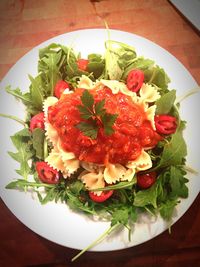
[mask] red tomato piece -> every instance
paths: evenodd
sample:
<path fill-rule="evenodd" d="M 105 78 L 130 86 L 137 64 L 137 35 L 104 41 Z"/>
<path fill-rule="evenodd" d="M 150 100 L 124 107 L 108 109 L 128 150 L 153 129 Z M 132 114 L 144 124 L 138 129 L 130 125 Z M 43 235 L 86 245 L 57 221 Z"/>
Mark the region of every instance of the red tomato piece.
<path fill-rule="evenodd" d="M 126 81 L 128 89 L 131 91 L 136 92 L 138 92 L 142 86 L 142 85 L 144 81 L 144 72 L 138 69 L 135 69 L 130 71 L 127 77 L 127 81 Z"/>
<path fill-rule="evenodd" d="M 49 166 L 46 162 L 36 162 L 36 170 L 38 174 L 39 179 L 43 182 L 45 183 L 52 184 L 57 184 L 59 182 L 60 176 L 58 171 L 53 169 L 53 168 Z"/>
<path fill-rule="evenodd" d="M 171 134 L 175 133 L 176 129 L 177 129 L 177 125 L 176 118 L 172 116 L 168 115 L 156 115 L 155 118 L 155 124 L 157 132 L 163 134 Z"/>
<path fill-rule="evenodd" d="M 96 195 L 94 192 L 90 191 L 89 190 L 89 195 L 92 201 L 93 200 L 95 202 L 99 202 L 97 203 L 103 202 L 110 198 L 112 195 L 114 191 L 113 190 L 110 190 L 106 191 L 102 191 L 101 195 Z"/>
<path fill-rule="evenodd" d="M 131 160 L 135 160 L 136 158 L 140 156 L 142 148 L 140 144 L 135 142 L 136 143 L 132 144 L 132 146 L 130 154 L 131 155 L 130 158 Z"/>
<path fill-rule="evenodd" d="M 121 132 L 126 135 L 136 136 L 137 134 L 137 129 L 133 124 L 129 123 L 122 123 L 120 126 L 120 130 L 119 128 L 120 132 Z"/>
<path fill-rule="evenodd" d="M 57 82 L 54 89 L 54 95 L 58 98 L 60 98 L 62 94 L 65 90 L 65 89 L 69 88 L 68 89 L 70 88 L 69 83 L 66 82 L 62 80 L 61 80 Z"/>
<path fill-rule="evenodd" d="M 44 113 L 42 112 L 40 113 L 39 113 L 35 115 L 31 118 L 30 125 L 30 131 L 32 132 L 35 128 L 39 128 L 44 129 Z"/>
<path fill-rule="evenodd" d="M 77 61 L 78 69 L 85 71 L 87 70 L 87 65 L 88 67 L 89 60 L 85 59 L 78 59 Z"/>
<path fill-rule="evenodd" d="M 150 127 L 146 126 L 147 127 L 143 126 L 140 129 L 140 136 L 141 142 L 144 147 L 149 146 L 152 142 L 153 137 L 154 139 L 154 133 L 152 129 Z"/>
<path fill-rule="evenodd" d="M 137 176 L 137 183 L 140 188 L 145 189 L 146 189 L 150 187 L 155 183 L 156 179 L 156 172 L 149 172 L 151 173 L 144 174 L 140 173 L 142 174 L 138 173 Z"/>

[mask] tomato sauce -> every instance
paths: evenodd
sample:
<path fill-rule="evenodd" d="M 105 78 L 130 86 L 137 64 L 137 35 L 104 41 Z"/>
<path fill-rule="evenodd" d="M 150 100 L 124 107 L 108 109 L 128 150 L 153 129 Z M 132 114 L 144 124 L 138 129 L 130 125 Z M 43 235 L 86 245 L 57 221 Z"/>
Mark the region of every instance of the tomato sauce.
<path fill-rule="evenodd" d="M 82 104 L 80 98 L 84 89 L 76 89 L 72 94 L 64 94 L 55 105 L 48 108 L 48 117 L 49 121 L 57 131 L 60 138 L 63 149 L 69 152 L 73 152 L 79 160 L 101 164 L 107 164 L 105 162 L 125 164 L 130 161 L 135 160 L 141 153 L 142 149 L 155 146 L 161 138 L 153 129 L 150 122 L 147 119 L 144 110 L 138 105 L 132 102 L 130 97 L 121 93 L 113 94 L 110 89 L 105 87 L 104 89 L 98 90 L 90 90 L 90 93 L 94 96 L 95 103 L 104 99 L 105 99 L 106 113 L 119 114 L 113 126 L 114 132 L 111 136 L 105 135 L 104 130 L 100 128 L 96 139 L 94 140 L 84 135 L 79 129 L 75 127 L 79 122 L 84 121 L 80 116 L 77 106 Z"/>

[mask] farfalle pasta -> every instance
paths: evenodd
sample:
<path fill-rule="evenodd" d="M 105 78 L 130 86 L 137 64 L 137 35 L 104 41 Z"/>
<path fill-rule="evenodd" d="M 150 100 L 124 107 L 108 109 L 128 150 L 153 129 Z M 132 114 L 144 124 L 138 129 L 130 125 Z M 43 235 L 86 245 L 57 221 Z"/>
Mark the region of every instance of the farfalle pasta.
<path fill-rule="evenodd" d="M 140 101 L 151 103 L 156 102 L 160 97 L 160 95 L 156 87 L 152 85 L 145 83 L 144 82 L 141 88 L 139 93 L 140 95 Z"/>
<path fill-rule="evenodd" d="M 84 175 L 80 174 L 79 177 L 84 183 L 87 189 L 96 189 L 104 187 L 107 184 L 115 184 L 121 181 L 131 181 L 136 173 L 139 171 L 143 171 L 152 168 L 152 163 L 149 154 L 142 149 L 138 156 L 131 161 L 130 159 L 122 164 L 122 162 L 113 162 L 113 158 L 110 162 L 105 163 L 104 161 L 95 163 L 97 162 L 90 160 L 90 155 L 84 158 L 82 155 L 88 150 L 83 151 L 78 155 L 73 152 L 73 148 L 66 150 L 62 145 L 63 135 L 59 135 L 60 129 L 57 129 L 57 135 L 55 126 L 56 122 L 52 125 L 48 118 L 48 107 L 59 107 L 59 100 L 54 97 L 48 97 L 44 104 L 45 122 L 46 136 L 53 144 L 54 148 L 49 155 L 46 160 L 49 164 L 49 165 L 63 173 L 63 178 L 70 178 L 70 175 L 76 172 L 81 167 L 83 170 Z M 152 105 L 160 96 L 156 88 L 147 84 L 143 83 L 139 96 L 135 92 L 131 92 L 127 87 L 125 83 L 114 80 L 102 80 L 94 82 L 89 78 L 83 75 L 77 85 L 83 90 L 94 90 L 100 94 L 102 91 L 110 89 L 112 94 L 119 98 L 120 94 L 125 96 L 124 101 L 128 101 L 137 107 L 138 111 L 143 113 L 147 121 L 151 124 L 152 130 L 155 130 L 154 116 L 155 116 L 156 105 Z M 82 138 L 82 142 L 86 142 L 86 138 L 89 146 L 96 141 L 83 135 L 78 135 L 77 140 Z M 70 93 L 69 99 L 73 93 L 68 90 L 62 94 L 69 95 Z M 66 104 L 60 104 L 64 106 Z M 149 147 L 145 148 L 149 150 Z M 129 129 L 126 130 L 128 133 Z M 66 102 L 68 101 L 66 97 Z"/>
<path fill-rule="evenodd" d="M 93 190 L 91 189 L 96 189 L 105 187 L 105 181 L 103 173 L 99 170 L 98 172 L 90 172 L 84 171 L 80 174 L 78 178 L 84 183 L 87 188 Z M 96 194 L 99 195 L 101 194 L 101 191 L 97 191 Z"/>
<path fill-rule="evenodd" d="M 135 169 L 135 171 L 142 171 L 150 169 L 152 167 L 152 163 L 151 158 L 148 153 L 143 150 L 139 157 L 134 161 L 130 162 L 126 165 L 126 167 L 131 169 Z"/>

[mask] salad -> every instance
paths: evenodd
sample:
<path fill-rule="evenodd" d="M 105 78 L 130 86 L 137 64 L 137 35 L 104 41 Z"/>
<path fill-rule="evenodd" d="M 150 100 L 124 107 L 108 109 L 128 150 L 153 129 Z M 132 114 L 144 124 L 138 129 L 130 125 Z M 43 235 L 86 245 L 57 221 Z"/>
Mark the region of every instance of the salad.
<path fill-rule="evenodd" d="M 10 115 L 3 115 L 22 123 L 23 129 L 10 137 L 17 151 L 8 153 L 12 158 L 20 163 L 17 172 L 22 178 L 10 182 L 6 188 L 27 191 L 34 191 L 42 205 L 52 200 L 56 203 L 65 202 L 71 209 L 93 216 L 110 221 L 110 228 L 96 241 L 81 252 L 79 256 L 117 228 L 123 226 L 127 228 L 130 235 L 132 223 L 136 222 L 140 213 L 146 212 L 154 216 L 160 215 L 163 219 L 170 222 L 174 209 L 182 197 L 187 199 L 188 195 L 185 160 L 187 149 L 183 134 L 186 123 L 181 120 L 179 112 L 179 103 L 176 103 L 176 90 L 169 90 L 168 85 L 170 80 L 165 71 L 152 60 L 138 55 L 133 47 L 123 43 L 111 40 L 106 40 L 104 54 L 89 54 L 87 58 L 82 58 L 80 53 L 76 53 L 73 48 L 53 43 L 39 51 L 38 74 L 35 78 L 29 75 L 30 81 L 30 88 L 25 94 L 18 88 L 13 90 L 9 85 L 5 90 L 22 102 L 26 108 L 26 119 L 22 120 Z"/>

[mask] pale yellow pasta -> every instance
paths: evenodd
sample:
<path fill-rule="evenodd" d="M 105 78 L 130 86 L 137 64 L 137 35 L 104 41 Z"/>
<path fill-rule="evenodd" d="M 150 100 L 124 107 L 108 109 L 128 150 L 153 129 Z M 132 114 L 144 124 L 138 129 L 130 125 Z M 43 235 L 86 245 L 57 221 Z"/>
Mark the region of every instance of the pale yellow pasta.
<path fill-rule="evenodd" d="M 105 182 L 104 177 L 102 172 L 91 172 L 83 171 L 79 176 L 78 178 L 85 184 L 86 188 L 91 189 L 89 190 L 101 188 L 105 187 Z M 101 191 L 97 191 L 96 194 L 99 195 L 101 194 Z"/>
<path fill-rule="evenodd" d="M 60 153 L 56 149 L 52 149 L 52 150 L 48 156 L 45 160 L 52 168 L 58 170 L 56 171 L 61 171 L 64 177 L 66 178 L 68 175 L 68 173 L 66 173 L 64 164 L 61 157 Z"/>
<path fill-rule="evenodd" d="M 56 145 L 58 151 L 63 162 L 64 168 L 64 172 L 69 174 L 70 175 L 76 171 L 80 166 L 80 162 L 72 152 L 68 152 L 63 149 L 61 145 L 60 139 L 58 139 L 58 141 Z"/>
<path fill-rule="evenodd" d="M 43 123 L 45 124 L 45 134 L 48 140 L 54 145 L 57 143 L 58 139 L 58 135 L 56 129 L 48 122 Z"/>
<path fill-rule="evenodd" d="M 142 151 L 142 152 L 139 157 L 135 160 L 130 162 L 126 165 L 126 167 L 131 169 L 135 169 L 136 173 L 138 171 L 143 171 L 151 168 L 152 167 L 152 163 L 151 158 L 149 154 L 143 150 Z"/>
<path fill-rule="evenodd" d="M 132 169 L 128 168 L 130 169 L 127 169 L 123 176 L 120 180 L 123 181 L 129 181 L 130 182 L 133 178 L 135 174 L 135 169 L 134 168 Z"/>
<path fill-rule="evenodd" d="M 54 145 L 57 143 L 58 139 L 58 135 L 56 129 L 49 123 L 48 118 L 48 108 L 53 105 L 57 103 L 58 99 L 55 97 L 49 97 L 44 101 L 43 105 L 44 117 L 45 133 L 46 136 L 49 141 Z"/>
<path fill-rule="evenodd" d="M 153 86 L 149 84 L 145 83 L 144 82 L 139 92 L 140 96 L 140 101 L 149 102 L 147 103 L 152 103 L 159 99 L 160 97 L 160 95 L 157 89 Z"/>
<path fill-rule="evenodd" d="M 56 146 L 58 151 L 59 151 L 62 157 L 63 161 L 64 161 L 68 160 L 73 159 L 75 158 L 75 154 L 72 152 L 68 152 L 66 151 L 62 148 L 60 139 L 59 139 Z"/>
<path fill-rule="evenodd" d="M 78 83 L 78 88 L 91 89 L 93 89 L 95 85 L 95 84 L 91 79 L 84 75 L 82 75 Z"/>
<path fill-rule="evenodd" d="M 116 182 L 121 180 L 121 179 L 124 175 L 126 171 L 126 168 L 120 164 L 114 164 L 108 163 L 105 168 L 104 173 L 104 177 L 105 181 L 109 184 L 116 183 Z"/>
<path fill-rule="evenodd" d="M 155 120 L 154 120 L 156 109 L 156 105 L 154 105 L 146 109 L 146 112 L 147 118 L 151 123 L 152 128 L 155 130 L 156 129 L 155 124 Z"/>
<path fill-rule="evenodd" d="M 126 95 L 133 97 L 135 100 L 136 94 L 128 89 L 126 85 L 122 82 L 120 82 L 116 80 L 107 80 L 101 79 L 100 81 L 100 85 L 101 84 L 111 89 L 112 93 L 115 94 L 119 93 L 120 92 Z"/>
<path fill-rule="evenodd" d="M 65 172 L 68 173 L 69 176 L 78 170 L 79 166 L 80 166 L 79 161 L 79 159 L 78 161 L 75 157 L 74 159 L 70 159 L 70 160 L 63 161 L 65 169 Z"/>
<path fill-rule="evenodd" d="M 89 172 L 97 172 L 101 171 L 102 172 L 104 170 L 105 166 L 98 164 L 93 163 L 91 162 L 87 162 L 81 161 L 80 164 L 83 168 Z"/>
<path fill-rule="evenodd" d="M 57 103 L 58 102 L 58 98 L 51 96 L 46 99 L 45 100 L 43 103 L 43 109 L 46 120 L 48 119 L 47 114 L 48 116 L 48 108 L 53 105 Z"/>
<path fill-rule="evenodd" d="M 70 177 L 70 175 L 76 171 L 79 167 L 79 160 L 78 160 L 75 158 L 70 159 L 63 161 L 62 154 L 60 151 L 54 148 L 50 153 L 46 159 L 45 160 L 49 165 L 58 171 L 61 171 L 64 177 L 65 178 Z"/>

